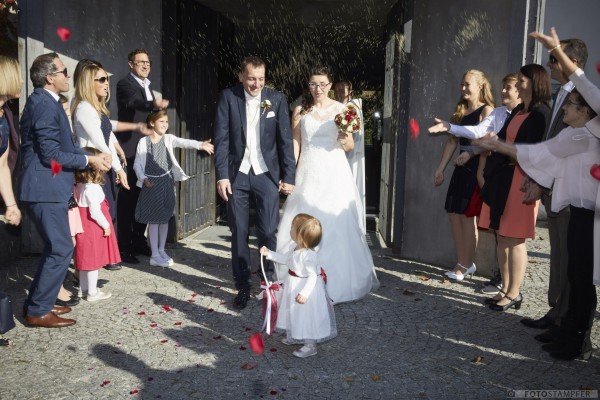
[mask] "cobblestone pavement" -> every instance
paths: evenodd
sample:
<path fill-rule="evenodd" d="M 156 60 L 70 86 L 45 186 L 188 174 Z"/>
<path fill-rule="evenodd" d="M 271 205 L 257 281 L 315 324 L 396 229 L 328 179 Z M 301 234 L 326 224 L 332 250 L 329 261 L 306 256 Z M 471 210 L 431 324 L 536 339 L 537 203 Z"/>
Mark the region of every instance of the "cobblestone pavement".
<path fill-rule="evenodd" d="M 292 355 L 294 348 L 283 345 L 278 334 L 265 339 L 265 353 L 261 356 L 252 355 L 248 338 L 261 325 L 261 304 L 256 300 L 240 313 L 231 307 L 234 290 L 230 278 L 228 231 L 225 227 L 212 227 L 182 241 L 183 247 L 169 251 L 176 263 L 172 268 L 149 267 L 148 260 L 115 272 L 101 271 L 104 289 L 113 293 L 113 298 L 95 303 L 81 302 L 69 316 L 77 320 L 76 326 L 60 329 L 27 328 L 19 312 L 35 268 L 36 258 L 20 259 L 0 272 L 0 289 L 13 295 L 17 327 L 5 335 L 14 341 L 14 346 L 0 348 L 0 399 L 258 399 L 474 399 L 511 397 L 511 390 L 600 388 L 600 358 L 595 355 L 590 361 L 554 362 L 532 337 L 539 332 L 520 325 L 519 320 L 522 316 L 539 317 L 546 311 L 546 293 L 548 274 L 548 241 L 546 228 L 538 228 L 536 240 L 529 242 L 530 262 L 523 291 L 524 303 L 520 311 L 494 312 L 481 304 L 485 296 L 477 291 L 486 279 L 477 277 L 460 283 L 442 281 L 442 268 L 395 258 L 389 249 L 372 247 L 381 289 L 356 303 L 335 305 L 339 337 L 318 347 L 318 356 L 300 360 Z M 592 338 L 596 347 L 600 344 L 600 332 L 597 321 Z"/>

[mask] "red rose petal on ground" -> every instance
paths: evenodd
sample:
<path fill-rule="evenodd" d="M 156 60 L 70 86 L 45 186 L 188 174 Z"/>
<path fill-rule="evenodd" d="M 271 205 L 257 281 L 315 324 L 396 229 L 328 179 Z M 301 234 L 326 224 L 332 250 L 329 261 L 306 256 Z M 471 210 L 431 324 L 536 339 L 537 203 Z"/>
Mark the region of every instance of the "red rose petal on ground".
<path fill-rule="evenodd" d="M 277 352 L 277 348 L 270 348 L 270 352 Z"/>
<path fill-rule="evenodd" d="M 258 367 L 258 364 L 256 363 L 245 362 L 241 367 L 242 369 L 249 370 L 254 369 Z"/>
<path fill-rule="evenodd" d="M 214 293 L 212 291 L 208 291 L 207 293 L 208 295 L 212 295 Z"/>
<path fill-rule="evenodd" d="M 599 75 L 600 73 L 600 63 L 599 63 L 597 64 L 596 65 L 596 69 L 597 71 Z"/>
<path fill-rule="evenodd" d="M 150 325 L 153 329 L 154 328 L 158 326 L 158 324 L 154 323 Z"/>
<path fill-rule="evenodd" d="M 409 127 L 411 135 L 411 139 L 414 140 L 419 136 L 420 132 L 419 124 L 418 123 L 414 118 L 411 118 L 409 122 Z"/>
<path fill-rule="evenodd" d="M 209 313 L 214 311 L 214 309 L 210 308 L 206 311 L 208 312 L 209 312 Z"/>
<path fill-rule="evenodd" d="M 62 171 L 62 165 L 55 160 L 53 158 L 51 161 L 51 170 L 52 176 L 55 176 Z"/>
<path fill-rule="evenodd" d="M 250 331 L 253 329 L 249 327 L 245 327 L 245 329 L 244 327 L 245 331 Z"/>
<path fill-rule="evenodd" d="M 71 31 L 67 28 L 62 26 L 57 28 L 57 34 L 62 41 L 65 42 L 69 39 L 71 35 Z"/>
<path fill-rule="evenodd" d="M 139 392 L 137 389 L 135 390 L 130 391 L 130 393 L 131 395 L 139 393 Z"/>
<path fill-rule="evenodd" d="M 226 301 L 222 301 L 221 300 L 220 305 L 226 304 Z"/>
<path fill-rule="evenodd" d="M 270 393 L 271 395 L 275 395 L 279 392 L 275 390 L 271 390 Z"/>
<path fill-rule="evenodd" d="M 152 381 L 155 379 L 152 377 L 148 377 L 147 381 L 148 379 L 148 381 Z"/>
<path fill-rule="evenodd" d="M 220 335 L 216 336 L 214 336 L 213 339 L 218 340 L 222 338 L 222 336 Z"/>
<path fill-rule="evenodd" d="M 142 311 L 143 312 L 139 312 L 136 314 L 141 315 L 145 315 L 146 313 Z"/>
<path fill-rule="evenodd" d="M 595 179 L 600 180 L 600 164 L 595 164 L 591 167 L 590 172 L 590 173 Z"/>
<path fill-rule="evenodd" d="M 178 326 L 182 325 L 182 322 L 175 322 L 174 325 Z"/>
<path fill-rule="evenodd" d="M 264 353 L 264 344 L 263 340 L 262 335 L 260 332 L 256 332 L 250 336 L 249 342 L 251 350 L 256 354 L 261 355 Z"/>
<path fill-rule="evenodd" d="M 110 384 L 110 381 L 108 380 L 106 380 L 99 386 L 104 387 Z"/>
<path fill-rule="evenodd" d="M 196 297 L 197 295 L 198 294 L 195 293 L 191 294 L 191 297 Z"/>
<path fill-rule="evenodd" d="M 217 289 L 218 289 L 222 288 L 219 286 L 214 287 Z"/>
<path fill-rule="evenodd" d="M 161 343 L 165 343 L 169 341 L 166 339 L 164 339 L 159 342 Z"/>
<path fill-rule="evenodd" d="M 191 303 L 195 303 L 195 300 L 189 299 L 190 300 L 186 300 Z"/>
<path fill-rule="evenodd" d="M 168 312 L 172 311 L 172 309 L 167 305 L 163 305 L 163 309 L 167 311 Z"/>
<path fill-rule="evenodd" d="M 245 346 L 240 346 L 240 348 L 239 349 L 243 351 L 247 349 Z"/>

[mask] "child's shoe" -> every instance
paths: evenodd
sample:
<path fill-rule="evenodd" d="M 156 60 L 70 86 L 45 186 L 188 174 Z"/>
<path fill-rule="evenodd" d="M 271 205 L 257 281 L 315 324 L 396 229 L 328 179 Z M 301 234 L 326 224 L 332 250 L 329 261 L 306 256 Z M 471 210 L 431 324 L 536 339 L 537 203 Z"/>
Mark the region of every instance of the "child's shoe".
<path fill-rule="evenodd" d="M 163 250 L 159 250 L 159 254 L 163 259 L 167 261 L 168 265 L 171 266 L 174 264 L 174 260 Z"/>
<path fill-rule="evenodd" d="M 300 358 L 304 358 L 312 356 L 317 354 L 317 350 L 315 345 L 312 345 L 308 344 L 306 345 L 305 345 L 301 348 L 300 349 L 293 352 L 293 355 Z"/>
<path fill-rule="evenodd" d="M 152 256 L 150 259 L 150 265 L 153 266 L 159 266 L 164 268 L 168 268 L 170 266 L 169 265 L 168 261 L 162 258 L 162 256 L 158 255 L 160 256 Z"/>
<path fill-rule="evenodd" d="M 90 302 L 92 302 L 107 299 L 111 297 L 113 295 L 109 292 L 103 292 L 99 290 L 93 295 L 88 294 L 85 299 Z"/>
<path fill-rule="evenodd" d="M 291 345 L 294 343 L 286 337 L 285 337 L 280 341 L 285 345 Z"/>

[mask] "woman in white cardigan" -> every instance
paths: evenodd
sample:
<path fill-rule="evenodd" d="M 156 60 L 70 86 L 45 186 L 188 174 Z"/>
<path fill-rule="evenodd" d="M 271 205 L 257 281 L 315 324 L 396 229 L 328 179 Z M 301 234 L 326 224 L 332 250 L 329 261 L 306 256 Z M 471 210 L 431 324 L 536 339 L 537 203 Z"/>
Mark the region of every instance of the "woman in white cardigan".
<path fill-rule="evenodd" d="M 108 118 L 110 114 L 105 105 L 109 98 L 109 80 L 107 72 L 97 64 L 90 64 L 83 67 L 77 77 L 75 84 L 75 98 L 72 108 L 74 134 L 78 139 L 80 147 L 91 147 L 112 155 L 112 171 L 108 171 L 106 182 L 102 187 L 109 202 L 111 218 L 116 219 L 116 182 L 118 181 L 125 189 L 129 189 L 126 172 L 121 164 L 117 149 L 118 143 L 113 132 L 137 130 L 147 134 L 151 133 L 143 123 L 133 123 L 113 121 Z"/>

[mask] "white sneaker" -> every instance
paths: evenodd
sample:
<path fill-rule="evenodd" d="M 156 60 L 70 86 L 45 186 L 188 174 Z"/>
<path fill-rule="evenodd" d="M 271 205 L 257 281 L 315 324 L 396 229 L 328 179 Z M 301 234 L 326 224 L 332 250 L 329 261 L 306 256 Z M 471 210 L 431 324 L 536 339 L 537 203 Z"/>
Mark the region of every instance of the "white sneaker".
<path fill-rule="evenodd" d="M 305 345 L 301 348 L 293 352 L 293 355 L 300 358 L 304 358 L 312 356 L 317 354 L 317 351 L 316 346 L 312 345 Z"/>
<path fill-rule="evenodd" d="M 169 265 L 168 261 L 164 259 L 160 256 L 156 256 L 158 257 L 151 257 L 150 260 L 150 265 L 153 266 L 159 266 L 164 268 L 168 268 L 170 266 Z"/>
<path fill-rule="evenodd" d="M 285 337 L 280 341 L 285 345 L 291 345 L 294 343 L 286 337 Z"/>
<path fill-rule="evenodd" d="M 113 295 L 109 292 L 103 292 L 99 290 L 93 295 L 88 294 L 85 299 L 90 302 L 98 301 L 100 300 L 104 300 L 109 298 Z"/>
<path fill-rule="evenodd" d="M 159 254 L 163 259 L 167 261 L 168 265 L 171 266 L 174 264 L 174 260 L 163 250 L 159 250 Z"/>

